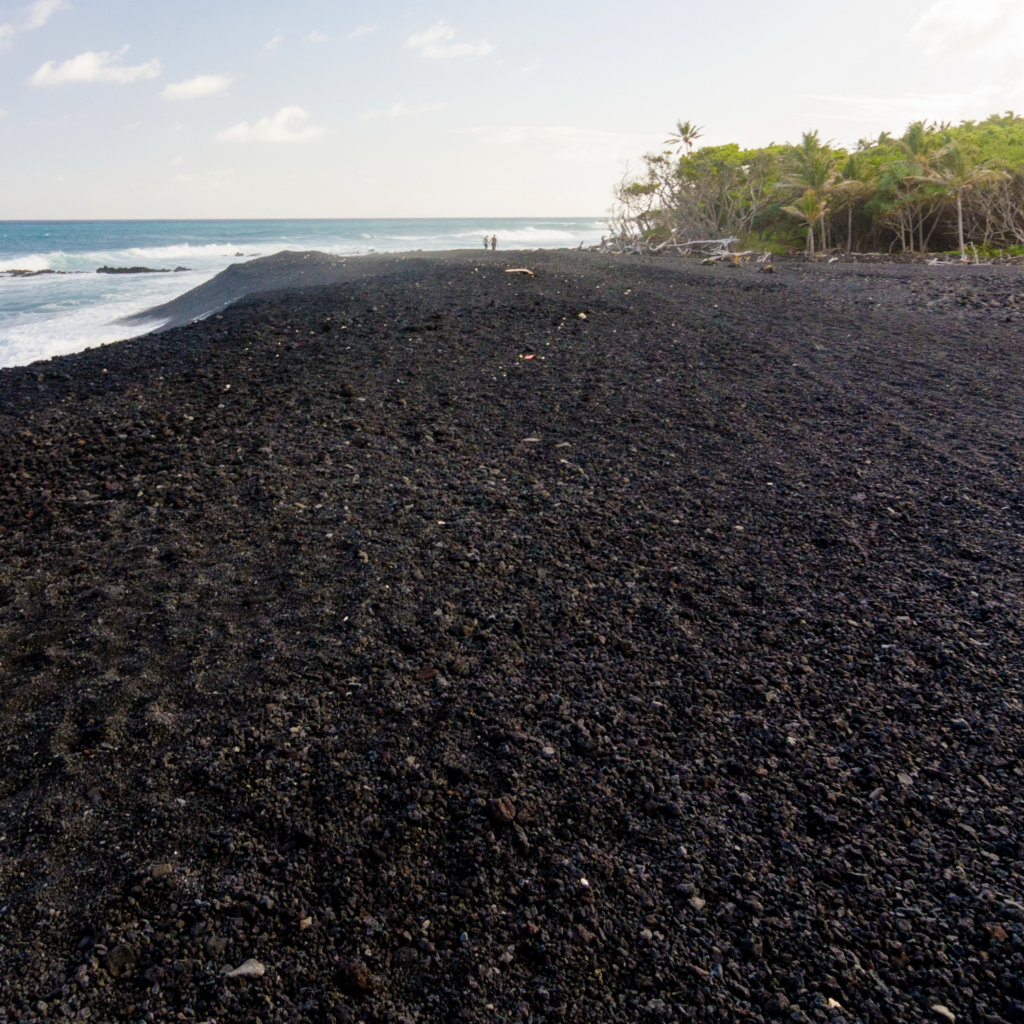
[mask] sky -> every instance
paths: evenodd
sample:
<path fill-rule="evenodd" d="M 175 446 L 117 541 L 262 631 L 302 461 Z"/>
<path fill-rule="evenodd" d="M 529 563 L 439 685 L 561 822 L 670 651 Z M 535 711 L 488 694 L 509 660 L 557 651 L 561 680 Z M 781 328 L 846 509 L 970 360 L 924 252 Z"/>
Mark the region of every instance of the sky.
<path fill-rule="evenodd" d="M 660 149 L 678 117 L 705 126 L 704 144 L 794 142 L 808 128 L 847 146 L 921 118 L 957 121 L 1024 106 L 1024 0 L 585 0 L 539 0 L 360 4 L 333 0 L 178 0 L 162 4 L 124 0 L 0 0 L 0 219 L 596 216 L 607 212 L 613 184 L 648 150 Z"/>

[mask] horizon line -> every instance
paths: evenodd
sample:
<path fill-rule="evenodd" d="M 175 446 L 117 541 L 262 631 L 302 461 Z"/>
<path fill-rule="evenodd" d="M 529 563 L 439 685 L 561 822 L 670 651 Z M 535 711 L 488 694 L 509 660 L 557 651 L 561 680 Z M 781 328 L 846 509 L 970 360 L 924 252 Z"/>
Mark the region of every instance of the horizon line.
<path fill-rule="evenodd" d="M 54 219 L 40 218 L 0 219 L 0 225 L 11 224 L 111 223 L 238 223 L 250 221 L 275 222 L 310 222 L 379 221 L 507 220 L 603 220 L 609 215 L 603 215 L 527 216 L 499 215 L 489 216 L 369 217 L 264 217 L 192 218 L 188 217 L 168 218 L 61 218 Z"/>

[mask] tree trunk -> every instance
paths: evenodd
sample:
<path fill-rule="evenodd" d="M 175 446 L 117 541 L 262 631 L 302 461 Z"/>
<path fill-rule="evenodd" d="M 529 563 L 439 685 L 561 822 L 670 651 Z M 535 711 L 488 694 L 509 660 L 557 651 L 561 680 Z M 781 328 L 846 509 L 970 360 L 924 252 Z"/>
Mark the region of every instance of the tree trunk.
<path fill-rule="evenodd" d="M 928 246 L 936 228 L 940 221 L 942 212 L 941 208 L 940 206 L 939 212 L 934 216 L 933 223 L 925 240 L 925 246 Z"/>
<path fill-rule="evenodd" d="M 966 256 L 963 225 L 963 218 L 962 195 L 958 190 L 956 194 L 958 218 L 958 235 L 961 258 L 961 262 L 966 262 Z"/>
<path fill-rule="evenodd" d="M 807 250 L 809 257 L 813 258 L 815 254 L 815 239 L 814 241 L 815 224 L 814 220 L 808 223 L 807 244 Z"/>
<path fill-rule="evenodd" d="M 852 252 L 852 231 L 853 209 L 852 201 L 848 208 L 848 226 L 847 249 L 848 254 Z"/>

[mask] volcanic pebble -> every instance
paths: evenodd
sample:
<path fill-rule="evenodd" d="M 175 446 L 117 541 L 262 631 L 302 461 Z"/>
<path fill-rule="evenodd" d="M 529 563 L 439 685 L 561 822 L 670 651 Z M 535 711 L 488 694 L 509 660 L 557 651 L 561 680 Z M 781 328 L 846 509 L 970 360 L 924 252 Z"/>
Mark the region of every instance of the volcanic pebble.
<path fill-rule="evenodd" d="M 356 280 L 306 292 L 260 296 L 187 327 L 0 373 L 0 703 L 4 767 L 0 789 L 0 1020 L 317 1022 L 538 1021 L 1011 1021 L 1024 1019 L 1020 522 L 1022 387 L 1020 334 L 1004 312 L 1019 269 L 779 265 L 777 272 L 561 253 L 516 255 L 536 276 L 506 275 L 502 254 L 377 259 Z M 926 306 L 942 288 L 974 298 Z"/>

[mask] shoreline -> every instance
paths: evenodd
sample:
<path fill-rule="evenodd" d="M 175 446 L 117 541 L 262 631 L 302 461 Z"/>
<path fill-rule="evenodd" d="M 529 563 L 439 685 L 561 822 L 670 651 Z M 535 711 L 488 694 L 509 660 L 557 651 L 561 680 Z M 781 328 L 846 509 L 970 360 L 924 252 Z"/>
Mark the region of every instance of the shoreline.
<path fill-rule="evenodd" d="M 289 1021 L 420 1019 L 686 1020 L 712 1002 L 723 1019 L 781 1020 L 795 1012 L 927 1021 L 939 1004 L 968 1019 L 978 1001 L 1005 1018 L 1015 998 L 974 968 L 1012 974 L 1024 899 L 1024 818 L 1017 802 L 1024 744 L 1017 468 L 1024 459 L 1017 269 L 782 265 L 777 273 L 568 251 L 380 255 L 315 288 L 307 258 L 256 268 L 265 287 L 202 321 L 0 373 L 0 716 L 7 737 L 0 791 L 0 908 L 0 1010 L 135 1020 L 183 1015 L 240 1024 L 272 1004 Z M 226 976 L 254 959 L 261 977 Z"/>

